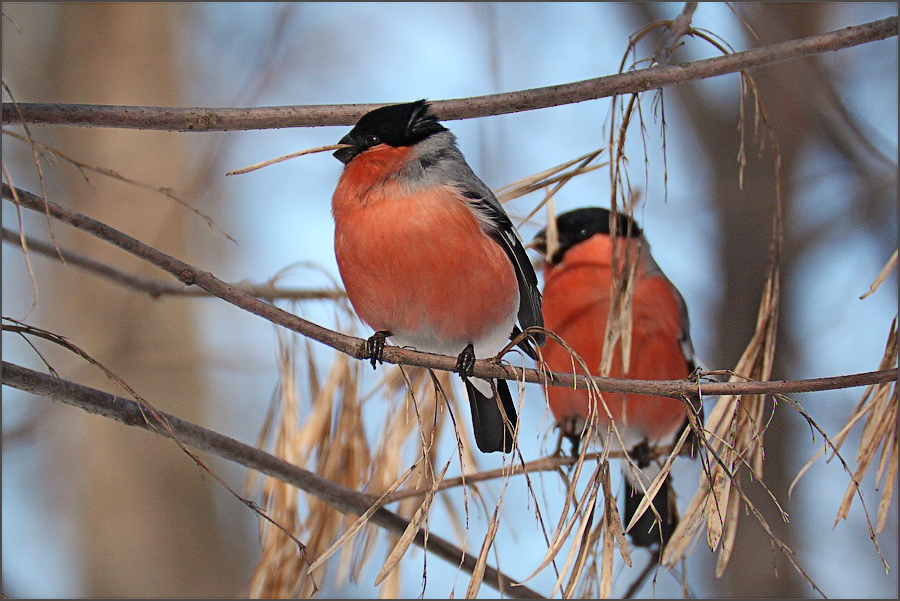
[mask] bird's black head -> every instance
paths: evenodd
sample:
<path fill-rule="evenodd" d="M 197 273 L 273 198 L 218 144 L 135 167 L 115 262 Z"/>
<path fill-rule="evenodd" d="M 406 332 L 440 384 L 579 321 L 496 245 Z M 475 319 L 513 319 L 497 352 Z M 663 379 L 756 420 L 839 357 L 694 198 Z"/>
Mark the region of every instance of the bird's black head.
<path fill-rule="evenodd" d="M 552 257 L 545 258 L 549 264 L 555 265 L 562 261 L 564 255 L 572 247 L 598 234 L 610 235 L 611 229 L 611 213 L 607 208 L 589 207 L 572 210 L 557 216 L 557 222 L 559 245 Z M 616 232 L 617 236 L 638 238 L 642 232 L 638 225 L 630 216 L 618 213 L 616 221 Z M 541 230 L 535 237 L 533 245 L 540 253 L 546 255 L 546 230 Z"/>
<path fill-rule="evenodd" d="M 332 155 L 345 164 L 362 152 L 381 143 L 396 147 L 413 145 L 436 133 L 447 130 L 439 122 L 437 117 L 431 113 L 429 103 L 423 99 L 411 103 L 383 106 L 362 116 L 351 131 L 338 142 L 342 144 L 349 144 L 353 146 L 335 151 Z"/>

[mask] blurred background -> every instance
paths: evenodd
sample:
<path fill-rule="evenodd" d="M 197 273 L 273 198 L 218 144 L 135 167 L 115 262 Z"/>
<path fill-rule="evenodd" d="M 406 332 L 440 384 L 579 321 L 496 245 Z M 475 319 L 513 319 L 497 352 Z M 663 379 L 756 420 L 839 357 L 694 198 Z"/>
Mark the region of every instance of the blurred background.
<path fill-rule="evenodd" d="M 559 84 L 617 73 L 632 34 L 657 19 L 675 19 L 681 3 L 3 3 L 3 100 L 160 106 L 241 107 L 452 99 Z M 257 517 L 203 473 L 172 442 L 55 402 L 3 388 L 2 589 L 10 597 L 241 596 L 260 554 Z M 897 37 L 751 71 L 781 152 L 785 225 L 780 326 L 773 379 L 799 379 L 877 370 L 898 304 L 896 270 L 874 295 L 860 300 L 897 247 Z M 29 145 L 4 134 L 3 163 L 12 184 L 76 209 L 227 281 L 263 282 L 292 266 L 278 282 L 286 287 L 324 287 L 339 279 L 333 254 L 330 197 L 342 165 L 325 152 L 226 179 L 225 172 L 302 149 L 337 142 L 349 126 L 211 133 L 185 133 L 31 125 L 29 135 L 78 161 L 169 190 L 214 221 L 223 233 L 161 192 L 131 185 L 58 161 L 42 160 L 40 181 Z M 732 368 L 753 334 L 771 242 L 774 176 L 771 146 L 759 157 L 750 138 L 742 189 L 738 179 L 740 84 L 735 74 L 665 89 L 663 114 L 649 93 L 642 102 L 643 133 L 633 127 L 629 137 L 629 180 L 641 199 L 635 211 L 659 262 L 689 304 L 695 350 L 707 369 Z M 2 314 L 62 335 L 120 376 L 157 408 L 254 445 L 278 383 L 276 331 L 271 324 L 218 300 L 150 297 L 31 252 L 34 287 L 20 247 L 3 244 Z M 897 597 L 897 495 L 878 540 L 887 571 L 871 539 L 859 498 L 846 521 L 834 522 L 849 476 L 837 461 L 818 460 L 788 497 L 788 485 L 823 442 L 797 413 L 779 403 L 766 436 L 765 481 L 791 518 L 784 524 L 765 492 L 753 491 L 752 500 L 815 584 L 829 597 Z M 607 145 L 611 100 L 600 100 L 508 115 L 448 122 L 474 171 L 493 189 Z M 897 15 L 897 3 L 699 4 L 692 25 L 712 32 L 737 51 Z M 743 518 L 732 563 L 721 579 L 714 576 L 715 556 L 700 542 L 684 567 L 689 593 L 698 597 L 811 596 L 815 594 L 751 517 Z M 495 559 L 514 578 L 526 578 L 547 550 L 526 494 L 507 491 Z M 167 276 L 110 246 L 4 202 L 3 228 L 57 243 L 141 276 Z M 400 597 L 464 596 L 468 575 L 416 549 L 407 556 Z M 844 425 L 863 392 L 860 388 L 794 396 L 830 436 Z M 540 389 L 529 385 L 521 421 L 526 461 L 551 450 L 555 439 Z M 555 200 L 558 212 L 587 205 L 609 206 L 609 172 L 604 168 L 570 182 Z M 43 344 L 40 352 L 64 379 L 119 393 L 99 371 L 57 348 Z M 326 579 L 321 596 L 372 597 L 379 561 L 373 561 L 356 583 Z M 41 357 L 18 337 L 3 334 L 3 360 L 45 372 Z M 333 303 L 309 300 L 290 309 L 326 327 L 339 328 Z M 673 573 L 661 572 L 637 596 L 681 596 L 682 585 Z M 673 470 L 679 500 L 691 499 L 699 471 L 694 461 Z M 703 40 L 687 39 L 675 56 L 676 63 L 716 56 L 718 51 Z M 241 491 L 247 470 L 212 457 L 208 462 L 233 488 Z M 635 552 L 636 568 L 618 565 L 612 595 L 621 595 L 647 558 Z M 866 508 L 874 522 L 881 494 L 872 469 L 862 484 Z M 539 192 L 506 205 L 516 224 L 541 200 Z M 486 520 L 472 513 L 469 551 L 477 552 Z M 528 585 L 549 596 L 554 577 L 547 569 Z M 842 450 L 852 469 L 859 435 L 857 426 Z M 519 229 L 527 242 L 544 223 L 543 212 Z M 654 35 L 625 64 L 654 55 Z M 314 358 L 326 368 L 334 353 L 315 347 Z M 548 496 L 560 489 L 551 475 L 543 478 Z M 500 458 L 484 456 L 479 466 L 493 468 Z M 433 532 L 453 538 L 435 518 Z M 480 597 L 500 596 L 483 585 Z"/>

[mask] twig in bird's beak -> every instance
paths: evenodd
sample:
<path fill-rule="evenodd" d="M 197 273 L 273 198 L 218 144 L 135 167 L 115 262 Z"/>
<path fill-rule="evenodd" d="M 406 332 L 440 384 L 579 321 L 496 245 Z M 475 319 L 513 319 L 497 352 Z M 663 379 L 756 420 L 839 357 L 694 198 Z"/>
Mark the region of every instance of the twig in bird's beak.
<path fill-rule="evenodd" d="M 273 159 L 271 159 L 243 168 L 227 172 L 226 176 L 242 174 L 270 165 L 303 155 L 340 149 L 351 146 L 347 144 L 334 144 L 325 146 L 311 148 L 303 150 L 287 155 Z"/>

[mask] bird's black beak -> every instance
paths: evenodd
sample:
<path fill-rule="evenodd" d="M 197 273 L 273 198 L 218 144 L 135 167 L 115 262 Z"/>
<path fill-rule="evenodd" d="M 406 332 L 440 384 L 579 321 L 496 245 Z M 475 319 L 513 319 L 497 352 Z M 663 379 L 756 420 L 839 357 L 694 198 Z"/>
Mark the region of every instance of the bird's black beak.
<path fill-rule="evenodd" d="M 537 233 L 532 241 L 525 247 L 534 249 L 542 255 L 546 255 L 546 230 L 542 229 Z"/>
<path fill-rule="evenodd" d="M 349 163 L 359 152 L 349 135 L 342 137 L 338 144 L 352 144 L 348 147 L 339 149 L 333 153 L 333 156 L 344 164 Z"/>

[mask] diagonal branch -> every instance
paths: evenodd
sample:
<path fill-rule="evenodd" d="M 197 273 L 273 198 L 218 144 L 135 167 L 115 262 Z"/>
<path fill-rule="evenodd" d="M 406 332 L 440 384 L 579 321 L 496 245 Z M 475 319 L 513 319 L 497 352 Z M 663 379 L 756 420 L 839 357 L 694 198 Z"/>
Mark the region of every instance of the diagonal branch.
<path fill-rule="evenodd" d="M 154 298 L 162 296 L 203 297 L 212 298 L 212 294 L 202 289 L 189 287 L 173 282 L 132 274 L 124 271 L 85 255 L 64 249 L 26 235 L 24 237 L 27 250 L 35 252 L 55 261 L 82 268 L 109 281 L 124 285 L 136 290 L 147 293 Z M 257 298 L 275 300 L 334 300 L 346 298 L 346 292 L 338 289 L 302 289 L 280 288 L 271 283 L 259 284 L 240 283 L 231 284 L 234 288 Z M 19 234 L 2 227 L 2 240 L 20 247 L 21 241 Z"/>
<path fill-rule="evenodd" d="M 139 427 L 166 437 L 175 437 L 183 444 L 235 462 L 288 483 L 328 503 L 341 512 L 362 515 L 377 501 L 376 497 L 348 489 L 254 447 L 163 412 L 152 414 L 143 412 L 137 403 L 111 394 L 47 375 L 4 361 L 2 365 L 2 383 L 32 394 L 48 397 L 131 426 Z M 469 553 L 465 553 L 448 541 L 432 533 L 427 534 L 427 547 L 425 532 L 421 530 L 415 537 L 414 543 L 472 574 L 477 559 Z M 500 590 L 521 598 L 543 598 L 538 593 L 524 586 L 515 584 L 511 578 L 493 568 L 486 567 L 484 581 Z M 370 522 L 401 536 L 409 524 L 405 519 L 382 507 L 373 512 Z"/>
<path fill-rule="evenodd" d="M 283 310 L 276 306 L 244 292 L 212 275 L 168 255 L 103 223 L 20 189 L 13 189 L 4 182 L 1 195 L 20 206 L 52 217 L 104 240 L 170 273 L 187 286 L 194 285 L 225 301 L 278 325 L 294 331 L 357 359 L 368 359 L 365 340 L 333 331 Z M 861 386 L 897 380 L 898 370 L 894 368 L 866 373 L 796 381 L 740 382 L 699 382 L 687 380 L 657 381 L 592 377 L 599 392 L 613 392 L 647 394 L 676 398 L 696 394 L 704 396 L 809 392 Z M 478 360 L 473 375 L 486 378 L 500 378 L 555 386 L 588 387 L 589 377 L 568 373 L 549 373 L 534 369 L 519 368 L 486 360 Z M 383 362 L 425 367 L 445 371 L 455 371 L 457 358 L 425 353 L 394 346 L 385 346 Z"/>
<path fill-rule="evenodd" d="M 841 49 L 897 36 L 898 25 L 895 17 L 722 56 L 678 65 L 660 66 L 560 85 L 469 98 L 433 101 L 434 110 L 444 121 L 512 113 L 592 100 L 616 95 L 640 92 L 736 72 Z M 237 108 L 196 108 L 25 103 L 2 103 L 2 124 L 49 124 L 195 132 L 345 125 L 352 125 L 364 114 L 382 104 L 354 104 Z"/>

